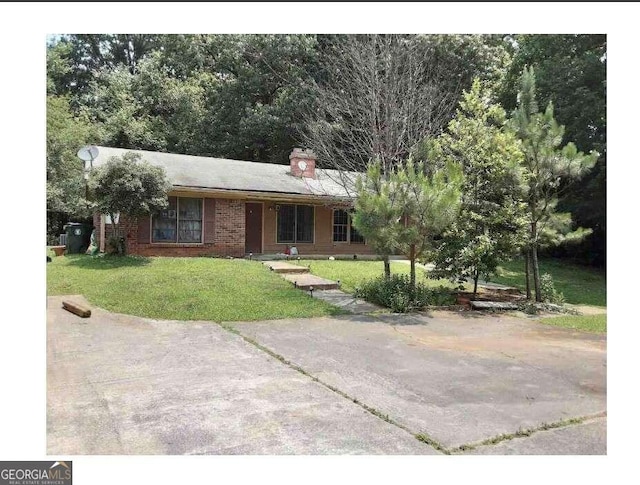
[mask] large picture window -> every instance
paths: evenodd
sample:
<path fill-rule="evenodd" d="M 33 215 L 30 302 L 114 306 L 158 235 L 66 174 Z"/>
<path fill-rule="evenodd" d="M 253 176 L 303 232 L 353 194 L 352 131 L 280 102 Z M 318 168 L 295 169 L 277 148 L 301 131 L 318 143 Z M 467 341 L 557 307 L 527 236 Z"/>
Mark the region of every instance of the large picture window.
<path fill-rule="evenodd" d="M 346 210 L 340 209 L 334 209 L 333 214 L 333 242 L 349 242 L 353 244 L 364 244 L 364 239 L 351 224 L 351 215 Z"/>
<path fill-rule="evenodd" d="M 277 243 L 314 243 L 314 206 L 298 205 L 280 204 L 277 215 Z"/>
<path fill-rule="evenodd" d="M 202 243 L 202 229 L 203 199 L 195 198 L 169 197 L 169 207 L 159 213 L 152 216 L 152 242 L 157 243 Z"/>

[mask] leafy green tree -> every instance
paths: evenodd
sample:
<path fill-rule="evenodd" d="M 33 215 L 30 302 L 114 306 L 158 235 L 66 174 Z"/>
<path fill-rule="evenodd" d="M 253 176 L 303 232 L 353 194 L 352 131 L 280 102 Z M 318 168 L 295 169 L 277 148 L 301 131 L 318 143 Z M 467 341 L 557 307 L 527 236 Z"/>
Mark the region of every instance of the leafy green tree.
<path fill-rule="evenodd" d="M 86 186 L 83 177 L 83 163 L 77 156 L 78 149 L 83 145 L 94 142 L 97 137 L 96 129 L 83 117 L 74 115 L 71 111 L 68 97 L 62 96 L 48 95 L 47 101 L 46 162 L 47 197 L 47 237 L 52 238 L 60 233 L 65 222 L 72 218 L 81 218 L 89 216 L 89 210 L 85 196 Z"/>
<path fill-rule="evenodd" d="M 443 167 L 435 169 L 432 175 L 427 173 L 423 162 L 415 163 L 410 159 L 405 163 L 400 165 L 390 174 L 390 180 L 393 190 L 399 194 L 402 222 L 398 238 L 398 248 L 408 256 L 410 263 L 410 286 L 413 291 L 416 286 L 416 260 L 424 256 L 433 246 L 434 237 L 441 233 L 457 219 L 461 201 L 461 189 L 463 181 L 463 173 L 459 164 L 454 161 L 446 161 Z"/>
<path fill-rule="evenodd" d="M 464 174 L 461 209 L 458 218 L 442 235 L 429 257 L 436 267 L 430 274 L 435 278 L 448 278 L 454 281 L 473 279 L 475 295 L 479 278 L 493 274 L 500 263 L 513 257 L 521 247 L 525 237 L 524 205 L 520 202 L 522 183 L 520 164 L 523 157 L 518 140 L 510 130 L 505 129 L 506 113 L 500 105 L 492 102 L 491 92 L 477 78 L 469 91 L 465 91 L 455 117 L 449 124 L 445 132 L 435 140 L 428 140 L 416 151 L 426 160 L 444 160 L 457 163 L 461 166 Z"/>
<path fill-rule="evenodd" d="M 352 223 L 357 230 L 383 259 L 384 263 L 384 276 L 388 280 L 391 275 L 389 256 L 394 254 L 399 244 L 399 239 L 402 228 L 401 220 L 402 212 L 400 194 L 393 183 L 382 172 L 381 164 L 377 162 L 370 164 L 365 174 L 358 176 L 356 183 L 356 197 L 354 206 L 355 210 L 352 217 Z"/>
<path fill-rule="evenodd" d="M 564 126 L 558 124 L 554 117 L 553 105 L 550 101 L 544 112 L 539 112 L 536 97 L 536 83 L 533 68 L 526 68 L 522 75 L 517 108 L 513 113 L 510 123 L 521 142 L 524 155 L 522 164 L 526 185 L 527 222 L 529 226 L 528 249 L 526 255 L 526 274 L 527 296 L 530 297 L 529 273 L 532 268 L 536 302 L 542 300 L 538 260 L 538 249 L 546 245 L 555 245 L 584 238 L 590 231 L 580 228 L 571 231 L 571 214 L 559 212 L 557 208 L 562 189 L 566 190 L 570 182 L 578 180 L 593 167 L 599 155 L 595 150 L 586 155 L 578 151 L 574 143 L 570 142 L 561 147 L 564 133 Z"/>
<path fill-rule="evenodd" d="M 167 195 L 171 187 L 163 168 L 153 166 L 146 162 L 141 160 L 141 155 L 131 152 L 127 152 L 121 157 L 112 157 L 103 165 L 93 170 L 90 177 L 91 193 L 95 208 L 99 213 L 110 215 L 112 230 L 112 245 L 117 248 L 117 253 L 124 254 L 126 250 L 120 230 L 118 214 L 124 214 L 130 216 L 136 216 L 152 213 L 167 207 L 168 203 Z"/>

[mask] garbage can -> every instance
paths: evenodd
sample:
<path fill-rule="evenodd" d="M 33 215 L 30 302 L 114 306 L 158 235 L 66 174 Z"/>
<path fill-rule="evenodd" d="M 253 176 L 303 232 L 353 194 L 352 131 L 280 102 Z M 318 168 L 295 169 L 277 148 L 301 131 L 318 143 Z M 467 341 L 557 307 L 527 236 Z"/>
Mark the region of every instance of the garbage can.
<path fill-rule="evenodd" d="M 87 249 L 90 243 L 90 239 L 93 228 L 93 225 L 72 222 L 65 225 L 65 231 L 67 236 L 66 241 L 66 254 L 83 254 Z"/>

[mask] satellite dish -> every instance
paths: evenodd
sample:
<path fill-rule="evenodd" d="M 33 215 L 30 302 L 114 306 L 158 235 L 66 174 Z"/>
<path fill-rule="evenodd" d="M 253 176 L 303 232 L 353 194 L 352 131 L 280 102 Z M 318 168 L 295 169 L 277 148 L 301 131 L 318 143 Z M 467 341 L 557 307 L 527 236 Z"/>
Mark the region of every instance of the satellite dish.
<path fill-rule="evenodd" d="M 78 151 L 77 156 L 81 159 L 86 162 L 91 162 L 97 157 L 99 152 L 97 147 L 92 145 L 88 145 L 83 147 Z"/>
<path fill-rule="evenodd" d="M 303 172 L 307 167 L 307 163 L 304 161 L 300 161 L 298 162 L 298 166 Z"/>

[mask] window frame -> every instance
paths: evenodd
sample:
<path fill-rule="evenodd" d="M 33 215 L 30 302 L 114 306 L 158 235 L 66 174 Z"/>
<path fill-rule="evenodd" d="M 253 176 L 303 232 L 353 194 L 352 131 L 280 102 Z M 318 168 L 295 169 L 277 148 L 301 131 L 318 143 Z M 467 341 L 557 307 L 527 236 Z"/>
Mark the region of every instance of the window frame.
<path fill-rule="evenodd" d="M 357 242 L 352 241 L 352 229 L 357 232 L 352 226 L 352 214 L 350 210 L 342 208 L 332 208 L 331 226 L 332 244 L 365 245 L 367 240 L 360 234 L 362 238 L 362 242 L 356 241 Z M 336 225 L 341 226 L 346 226 L 343 224 L 335 224 L 335 211 L 341 211 L 346 213 L 347 217 L 347 221 L 346 228 L 347 228 L 346 239 L 345 241 L 336 241 L 334 238 L 334 229 Z"/>
<path fill-rule="evenodd" d="M 285 204 L 277 204 L 276 217 L 276 244 L 315 244 L 316 232 L 316 209 L 315 205 L 309 204 L 292 204 L 289 203 Z M 310 207 L 312 211 L 312 216 L 311 220 L 313 225 L 312 236 L 312 241 L 297 241 L 298 223 L 298 206 Z M 290 206 L 294 207 L 293 228 L 293 241 L 283 241 L 279 239 L 280 233 L 279 229 L 280 221 L 280 209 L 284 206 Z"/>
<path fill-rule="evenodd" d="M 191 197 L 171 196 L 176 198 L 176 209 L 175 207 L 176 217 L 175 219 L 176 223 L 176 237 L 175 241 L 154 241 L 154 227 L 153 223 L 155 214 L 151 214 L 149 224 L 150 222 L 150 244 L 161 245 L 200 245 L 204 244 L 204 228 L 205 216 L 204 197 Z M 200 201 L 201 211 L 200 229 L 201 235 L 199 242 L 179 242 L 180 222 L 180 199 L 195 199 Z"/>

